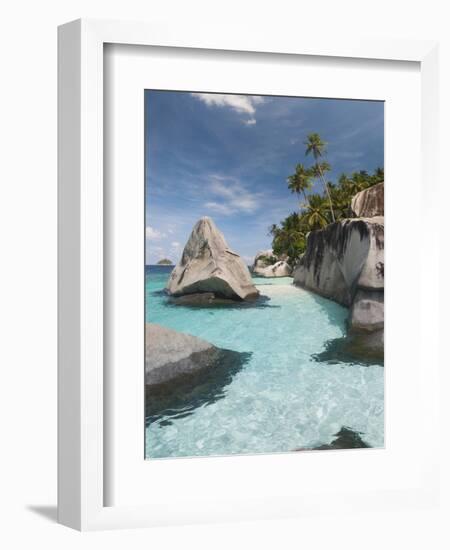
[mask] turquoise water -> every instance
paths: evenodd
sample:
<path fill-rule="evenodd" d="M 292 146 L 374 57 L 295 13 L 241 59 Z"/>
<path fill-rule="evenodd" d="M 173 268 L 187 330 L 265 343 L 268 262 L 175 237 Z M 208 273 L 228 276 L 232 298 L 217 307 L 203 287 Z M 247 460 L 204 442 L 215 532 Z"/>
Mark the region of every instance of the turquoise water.
<path fill-rule="evenodd" d="M 209 389 L 211 395 L 204 399 L 185 396 L 176 407 L 172 405 L 147 418 L 146 437 L 146 457 L 151 458 L 282 452 L 303 448 L 312 448 L 331 441 L 343 425 L 362 433 L 362 439 L 372 447 L 384 446 L 384 370 L 382 366 L 345 363 L 319 363 L 313 356 L 323 350 L 327 342 L 344 334 L 347 310 L 335 303 L 293 286 L 291 278 L 268 279 L 258 278 L 253 280 L 264 297 L 258 305 L 214 308 L 191 308 L 169 305 L 163 291 L 171 268 L 159 266 L 146 269 L 146 320 L 203 338 L 219 347 L 240 352 L 251 352 L 243 365 L 224 380 L 222 387 Z"/>

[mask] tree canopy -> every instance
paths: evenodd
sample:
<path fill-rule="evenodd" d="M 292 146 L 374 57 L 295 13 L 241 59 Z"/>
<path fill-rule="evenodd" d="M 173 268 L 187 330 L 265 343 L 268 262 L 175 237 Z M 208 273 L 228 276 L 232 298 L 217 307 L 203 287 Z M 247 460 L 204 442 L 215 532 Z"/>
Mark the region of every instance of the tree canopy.
<path fill-rule="evenodd" d="M 278 224 L 273 224 L 269 229 L 269 233 L 272 237 L 272 250 L 277 256 L 286 255 L 293 266 L 306 247 L 306 240 L 308 232 L 326 227 L 330 223 L 353 216 L 351 205 L 352 198 L 359 192 L 376 184 L 384 181 L 384 169 L 380 167 L 371 174 L 363 170 L 355 172 L 349 175 L 343 173 L 336 183 L 324 180 L 324 175 L 332 169 L 329 163 L 323 160 L 319 162 L 319 158 L 325 156 L 326 144 L 316 132 L 307 136 L 305 156 L 312 154 L 316 162 L 309 169 L 302 164 L 297 164 L 294 174 L 287 177 L 288 188 L 299 197 L 303 195 L 304 203 L 299 204 L 299 209 L 290 214 Z M 323 184 L 323 193 L 311 193 L 312 183 L 317 177 Z"/>

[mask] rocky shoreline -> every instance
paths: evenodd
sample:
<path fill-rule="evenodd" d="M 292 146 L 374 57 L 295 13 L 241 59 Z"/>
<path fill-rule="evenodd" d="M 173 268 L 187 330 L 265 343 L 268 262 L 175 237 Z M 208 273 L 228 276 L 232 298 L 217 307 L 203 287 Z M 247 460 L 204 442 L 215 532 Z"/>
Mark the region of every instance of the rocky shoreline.
<path fill-rule="evenodd" d="M 271 249 L 257 253 L 250 271 L 240 256 L 229 248 L 225 238 L 209 217 L 201 218 L 195 225 L 183 251 L 181 259 L 171 273 L 165 289 L 168 305 L 203 308 L 224 306 L 255 307 L 266 296 L 261 296 L 251 275 L 264 278 L 292 277 L 293 284 L 345 306 L 348 310 L 348 330 L 344 337 L 329 341 L 324 350 L 312 357 L 321 362 L 357 362 L 369 365 L 382 363 L 384 356 L 384 213 L 379 195 L 383 188 L 382 183 L 375 192 L 371 188 L 357 195 L 352 204 L 360 217 L 344 219 L 308 234 L 305 251 L 292 268 L 287 257 L 277 257 Z M 251 354 L 219 348 L 200 338 L 152 323 L 146 323 L 145 377 L 146 391 L 146 416 L 148 423 L 158 419 L 165 410 L 183 410 L 184 415 L 205 403 L 211 403 L 224 396 L 224 388 L 231 383 L 234 375 L 248 361 Z M 313 449 L 334 449 L 368 447 L 360 435 L 343 426 L 334 440 Z"/>
<path fill-rule="evenodd" d="M 329 361 L 352 358 L 367 363 L 383 361 L 384 348 L 384 184 L 382 183 L 356 194 L 352 202 L 352 209 L 358 217 L 345 219 L 328 225 L 323 229 L 310 232 L 307 237 L 306 249 L 292 269 L 288 257 L 277 257 L 270 249 L 256 254 L 251 270 L 253 275 L 266 278 L 293 277 L 293 284 L 341 304 L 349 310 L 347 335 L 330 342 L 325 350 L 315 356 L 320 360 Z M 182 257 L 172 272 L 166 286 L 169 304 L 190 307 L 211 307 L 256 301 L 260 294 L 253 282 L 249 270 L 239 255 L 230 249 L 223 235 L 209 217 L 203 217 L 195 225 L 183 251 Z M 201 339 L 151 324 L 146 325 L 146 385 L 160 384 L 210 368 L 218 363 L 217 358 L 224 351 Z"/>
<path fill-rule="evenodd" d="M 254 260 L 251 270 L 253 274 L 262 277 L 267 278 L 288 277 L 292 277 L 292 268 L 288 262 L 288 257 L 279 257 L 274 254 L 272 250 L 266 250 L 257 253 Z"/>
<path fill-rule="evenodd" d="M 356 358 L 364 358 L 366 354 L 380 358 L 384 355 L 384 200 L 384 184 L 382 183 L 357 194 L 352 201 L 352 206 L 362 217 L 345 219 L 329 225 L 321 230 L 312 231 L 308 236 L 306 250 L 294 269 L 294 284 L 337 302 L 349 308 L 348 329 L 348 341 L 342 340 L 339 350 L 345 349 Z"/>

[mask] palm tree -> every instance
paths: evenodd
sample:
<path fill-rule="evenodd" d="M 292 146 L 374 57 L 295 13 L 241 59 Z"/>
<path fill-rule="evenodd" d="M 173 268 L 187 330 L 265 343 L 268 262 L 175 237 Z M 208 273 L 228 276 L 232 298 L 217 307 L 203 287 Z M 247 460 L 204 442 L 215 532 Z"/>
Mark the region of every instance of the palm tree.
<path fill-rule="evenodd" d="M 361 177 L 361 174 L 354 172 L 351 177 L 349 177 L 343 173 L 339 179 L 339 184 L 342 190 L 343 190 L 347 193 L 349 200 L 355 195 L 366 187 L 367 183 L 367 178 Z"/>
<path fill-rule="evenodd" d="M 380 181 L 380 182 L 384 180 L 384 168 L 380 167 L 377 167 L 374 174 L 376 180 Z"/>
<path fill-rule="evenodd" d="M 328 163 L 319 163 L 318 159 L 323 156 L 325 152 L 326 144 L 321 138 L 318 133 L 312 133 L 307 136 L 307 141 L 305 142 L 306 148 L 305 154 L 307 155 L 312 154 L 317 164 L 313 167 L 314 171 L 321 180 L 328 196 L 333 223 L 335 219 L 332 202 L 328 186 L 324 177 L 324 171 L 329 171 L 330 168 Z"/>
<path fill-rule="evenodd" d="M 351 210 L 350 206 L 352 197 L 353 195 L 349 194 L 349 188 L 342 185 L 336 186 L 330 185 L 330 192 L 332 200 L 334 206 L 334 210 L 337 220 L 345 218 L 351 217 Z"/>
<path fill-rule="evenodd" d="M 305 200 L 306 206 L 309 204 L 308 199 L 306 195 L 306 190 L 309 190 L 311 187 L 311 179 L 312 175 L 311 171 L 305 168 L 303 164 L 297 164 L 295 173 L 287 178 L 288 183 L 288 187 L 292 193 L 296 193 L 299 197 L 301 192 Z"/>
<path fill-rule="evenodd" d="M 307 223 L 310 229 L 319 229 L 327 226 L 329 222 L 326 215 L 326 209 L 323 196 L 316 194 L 312 194 L 314 195 L 310 195 L 309 205 L 306 213 L 306 217 Z"/>
<path fill-rule="evenodd" d="M 285 254 L 289 259 L 290 263 L 294 264 L 300 253 L 304 251 L 306 244 L 305 234 L 299 226 L 299 218 L 297 212 L 287 217 L 282 223 L 280 228 L 275 224 L 268 229 L 273 237 L 272 247 L 275 254 L 280 255 Z"/>

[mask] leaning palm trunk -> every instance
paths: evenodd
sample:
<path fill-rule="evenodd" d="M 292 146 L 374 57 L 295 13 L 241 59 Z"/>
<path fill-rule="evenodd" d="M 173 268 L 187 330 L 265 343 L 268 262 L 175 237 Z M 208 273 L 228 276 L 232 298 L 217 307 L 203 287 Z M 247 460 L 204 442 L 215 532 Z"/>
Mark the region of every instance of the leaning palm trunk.
<path fill-rule="evenodd" d="M 306 209 L 309 205 L 309 201 L 306 195 L 305 190 L 302 190 L 303 196 L 304 196 L 305 204 Z"/>
<path fill-rule="evenodd" d="M 333 222 L 337 221 L 335 219 L 334 210 L 333 208 L 331 196 L 329 190 L 328 185 L 325 181 L 322 171 L 319 165 L 319 163 L 317 163 L 320 176 L 328 197 Z"/>

